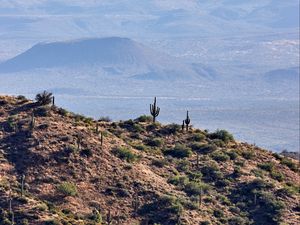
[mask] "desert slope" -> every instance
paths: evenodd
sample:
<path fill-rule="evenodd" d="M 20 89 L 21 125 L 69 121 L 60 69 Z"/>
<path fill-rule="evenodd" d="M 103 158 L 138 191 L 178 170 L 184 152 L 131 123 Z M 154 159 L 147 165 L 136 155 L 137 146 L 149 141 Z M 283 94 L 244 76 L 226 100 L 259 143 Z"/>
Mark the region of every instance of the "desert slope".
<path fill-rule="evenodd" d="M 75 114 L 54 106 L 41 106 L 21 96 L 17 97 L 0 96 L 0 224 L 10 224 L 13 213 L 15 224 L 171 224 L 297 224 L 300 218 L 299 171 L 296 161 L 267 151 L 255 146 L 235 141 L 229 133 L 222 131 L 211 133 L 196 129 L 182 131 L 179 125 L 170 125 L 152 124 L 146 115 L 134 120 L 116 122 L 98 121 Z M 24 175 L 24 190 L 22 193 L 22 179 Z"/>

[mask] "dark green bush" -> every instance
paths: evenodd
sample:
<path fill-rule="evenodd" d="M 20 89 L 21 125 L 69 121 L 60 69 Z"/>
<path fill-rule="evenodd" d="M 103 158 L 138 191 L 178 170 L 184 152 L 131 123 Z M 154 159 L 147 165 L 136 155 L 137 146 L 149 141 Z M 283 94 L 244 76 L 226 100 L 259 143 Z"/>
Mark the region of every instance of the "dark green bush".
<path fill-rule="evenodd" d="M 281 159 L 281 163 L 282 165 L 286 165 L 288 167 L 292 170 L 296 172 L 297 170 L 297 165 L 290 159 L 286 157 L 285 157 Z"/>
<path fill-rule="evenodd" d="M 80 155 L 85 157 L 89 157 L 88 158 L 93 156 L 92 150 L 90 149 L 83 149 L 80 151 Z"/>
<path fill-rule="evenodd" d="M 217 150 L 217 147 L 215 145 L 207 144 L 192 143 L 191 146 L 192 150 L 195 151 L 200 154 L 208 154 L 213 152 Z"/>
<path fill-rule="evenodd" d="M 36 116 L 43 117 L 47 117 L 49 114 L 49 108 L 48 108 L 44 106 L 40 106 L 42 107 L 37 107 L 39 108 L 35 109 L 34 114 Z"/>
<path fill-rule="evenodd" d="M 155 138 L 151 139 L 152 138 L 148 139 L 145 141 L 148 146 L 155 147 L 161 147 L 163 144 L 163 140 L 160 138 Z"/>
<path fill-rule="evenodd" d="M 189 182 L 184 186 L 184 190 L 188 195 L 192 196 L 193 195 L 198 195 L 202 193 L 207 192 L 209 190 L 209 186 L 207 184 L 195 182 Z"/>
<path fill-rule="evenodd" d="M 217 218 L 222 218 L 224 216 L 224 212 L 222 210 L 216 209 L 215 209 L 213 213 L 213 215 Z"/>
<path fill-rule="evenodd" d="M 270 172 L 271 177 L 276 180 L 280 182 L 282 182 L 284 180 L 285 176 L 281 173 L 277 171 L 273 170 Z"/>
<path fill-rule="evenodd" d="M 142 115 L 141 116 L 135 119 L 135 121 L 140 122 L 152 122 L 153 119 L 152 116 Z"/>
<path fill-rule="evenodd" d="M 219 139 L 226 143 L 231 142 L 229 141 L 234 141 L 233 135 L 228 132 L 229 131 L 223 130 L 217 130 L 213 133 L 208 134 L 208 137 L 212 139 Z"/>
<path fill-rule="evenodd" d="M 64 182 L 59 185 L 58 184 L 57 190 L 62 194 L 65 196 L 73 196 L 77 195 L 77 189 L 75 184 L 70 182 Z"/>
<path fill-rule="evenodd" d="M 219 152 L 213 152 L 212 155 L 211 155 L 214 160 L 218 162 L 224 162 L 229 160 L 231 158 L 226 154 L 225 154 L 221 151 L 217 151 Z"/>
<path fill-rule="evenodd" d="M 135 154 L 129 149 L 125 147 L 121 147 L 113 149 L 112 153 L 114 154 L 121 159 L 126 160 L 128 162 L 132 162 L 136 161 L 138 157 L 137 156 L 136 154 Z"/>
<path fill-rule="evenodd" d="M 230 151 L 225 153 L 230 157 L 231 160 L 235 160 L 238 156 L 238 154 L 234 151 Z"/>
<path fill-rule="evenodd" d="M 176 144 L 176 146 L 172 149 L 168 149 L 164 151 L 165 156 L 166 155 L 169 155 L 173 157 L 179 158 L 183 158 L 190 157 L 192 153 L 191 149 L 185 146 L 186 145 Z"/>
<path fill-rule="evenodd" d="M 153 165 L 160 168 L 165 167 L 163 166 L 167 165 L 167 161 L 163 159 L 156 159 L 152 160 L 152 165 Z"/>
<path fill-rule="evenodd" d="M 266 162 L 268 163 L 262 163 L 258 165 L 258 167 L 264 170 L 271 172 L 274 168 L 274 163 L 270 162 Z"/>
<path fill-rule="evenodd" d="M 251 159 L 252 159 L 256 156 L 255 155 L 253 151 L 243 151 L 242 154 L 243 157 L 248 160 Z"/>
<path fill-rule="evenodd" d="M 181 130 L 181 126 L 177 124 L 173 124 L 175 123 L 168 125 L 161 128 L 159 131 L 162 135 L 167 135 L 176 134 Z"/>
<path fill-rule="evenodd" d="M 196 133 L 192 135 L 191 140 L 194 141 L 199 142 L 205 140 L 206 136 L 204 134 L 200 133 Z"/>
<path fill-rule="evenodd" d="M 189 180 L 186 176 L 182 176 L 176 175 L 178 176 L 173 176 L 168 179 L 168 183 L 175 185 L 178 185 L 183 186 L 189 182 Z"/>

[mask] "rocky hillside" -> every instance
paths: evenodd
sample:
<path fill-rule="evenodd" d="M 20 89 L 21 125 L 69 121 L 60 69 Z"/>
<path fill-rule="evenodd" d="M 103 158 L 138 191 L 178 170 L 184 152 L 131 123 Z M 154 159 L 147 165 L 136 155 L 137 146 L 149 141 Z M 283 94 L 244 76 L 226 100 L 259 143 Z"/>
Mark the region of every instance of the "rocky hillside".
<path fill-rule="evenodd" d="M 180 125 L 173 124 L 169 125 L 153 124 L 148 116 L 142 116 L 134 120 L 115 122 L 111 122 L 104 118 L 97 121 L 75 114 L 54 106 L 43 106 L 20 96 L 16 97 L 2 96 L 0 100 L 0 224 L 16 224 L 20 225 L 53 224 L 73 225 L 96 224 L 122 224 L 126 225 L 143 224 L 188 224 L 192 225 L 219 224 L 241 225 L 246 224 L 297 224 L 300 220 L 300 183 L 299 168 L 295 160 L 265 150 L 253 145 L 236 141 L 228 132 L 221 130 L 212 133 L 197 129 L 182 130 Z"/>

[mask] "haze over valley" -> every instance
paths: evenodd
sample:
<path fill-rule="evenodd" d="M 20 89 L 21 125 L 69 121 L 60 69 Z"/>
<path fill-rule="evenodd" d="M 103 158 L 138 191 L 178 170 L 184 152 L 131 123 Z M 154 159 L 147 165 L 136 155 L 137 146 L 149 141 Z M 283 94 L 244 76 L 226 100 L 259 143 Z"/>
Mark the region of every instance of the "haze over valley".
<path fill-rule="evenodd" d="M 131 1 L 100 1 L 62 1 L 9 1 L 1 0 L 0 5 L 0 94 L 24 95 L 33 98 L 36 93 L 45 90 L 51 91 L 57 98 L 57 104 L 70 110 L 97 118 L 101 116 L 108 116 L 115 120 L 123 120 L 137 117 L 142 114 L 148 114 L 148 108 L 154 96 L 158 97 L 161 113 L 158 120 L 163 123 L 179 123 L 184 119 L 186 110 L 190 111 L 193 126 L 211 130 L 219 128 L 229 130 L 239 139 L 276 151 L 286 150 L 297 151 L 299 147 L 299 2 L 295 0 L 287 1 L 272 0 L 246 1 L 153 1 L 149 2 Z"/>

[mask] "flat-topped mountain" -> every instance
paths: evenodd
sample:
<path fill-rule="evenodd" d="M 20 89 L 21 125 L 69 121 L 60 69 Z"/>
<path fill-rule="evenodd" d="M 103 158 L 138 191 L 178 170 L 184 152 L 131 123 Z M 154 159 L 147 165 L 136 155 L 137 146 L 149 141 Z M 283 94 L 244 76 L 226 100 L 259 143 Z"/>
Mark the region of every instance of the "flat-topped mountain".
<path fill-rule="evenodd" d="M 19 72 L 37 69 L 62 68 L 74 68 L 82 69 L 82 74 L 91 68 L 100 68 L 105 73 L 112 75 L 132 77 L 139 79 L 150 79 L 154 80 L 159 79 L 171 80 L 180 79 L 192 79 L 214 78 L 216 74 L 210 69 L 199 64 L 187 64 L 174 57 L 153 50 L 137 42 L 127 38 L 114 37 L 102 38 L 85 39 L 63 42 L 41 43 L 34 46 L 30 49 L 19 55 L 0 64 L 0 72 L 4 73 Z"/>
<path fill-rule="evenodd" d="M 256 146 L 236 141 L 228 131 L 220 130 L 213 132 L 190 128 L 188 131 L 179 124 L 163 125 L 157 122 L 153 123 L 149 116 L 142 116 L 134 120 L 111 122 L 106 117 L 96 120 L 72 113 L 64 109 L 47 105 L 52 100 L 34 102 L 21 97 L 0 96 L 0 224 L 47 224 L 90 224 L 157 224 L 166 225 L 185 224 L 189 225 L 220 224 L 238 225 L 255 224 L 297 224 L 300 218 L 300 205 L 299 168 L 296 160 L 267 151 Z"/>

